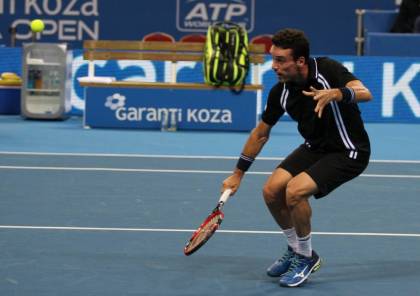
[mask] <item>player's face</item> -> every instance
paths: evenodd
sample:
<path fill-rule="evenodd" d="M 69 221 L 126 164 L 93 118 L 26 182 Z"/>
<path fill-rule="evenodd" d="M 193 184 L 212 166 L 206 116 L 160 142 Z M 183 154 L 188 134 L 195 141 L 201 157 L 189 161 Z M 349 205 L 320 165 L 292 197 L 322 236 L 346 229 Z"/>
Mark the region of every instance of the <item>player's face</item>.
<path fill-rule="evenodd" d="M 303 80 L 302 69 L 302 65 L 304 64 L 304 57 L 300 58 L 296 61 L 294 59 L 292 53 L 292 49 L 284 49 L 280 47 L 277 47 L 273 45 L 270 50 L 272 57 L 272 68 L 277 75 L 280 82 L 299 82 Z M 303 59 L 303 63 L 302 64 L 302 59 Z"/>

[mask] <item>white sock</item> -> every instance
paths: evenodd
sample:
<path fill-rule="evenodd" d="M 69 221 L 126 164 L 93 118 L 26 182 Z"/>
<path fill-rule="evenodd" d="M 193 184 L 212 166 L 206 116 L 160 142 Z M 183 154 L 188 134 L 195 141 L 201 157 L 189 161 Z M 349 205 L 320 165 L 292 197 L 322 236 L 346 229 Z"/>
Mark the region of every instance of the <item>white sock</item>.
<path fill-rule="evenodd" d="M 302 237 L 297 237 L 297 249 L 296 251 L 297 253 L 306 257 L 312 257 L 312 251 L 311 238 L 311 234 L 306 235 L 308 236 Z"/>
<path fill-rule="evenodd" d="M 287 239 L 287 242 L 290 247 L 295 251 L 296 251 L 298 246 L 297 235 L 295 229 L 296 228 L 291 228 L 287 229 L 283 229 L 283 232 Z"/>

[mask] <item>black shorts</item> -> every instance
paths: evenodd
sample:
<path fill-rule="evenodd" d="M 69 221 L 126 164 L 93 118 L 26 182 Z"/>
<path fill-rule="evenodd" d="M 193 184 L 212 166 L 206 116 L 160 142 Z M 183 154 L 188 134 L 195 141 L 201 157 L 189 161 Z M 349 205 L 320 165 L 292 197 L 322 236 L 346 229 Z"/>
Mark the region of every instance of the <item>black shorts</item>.
<path fill-rule="evenodd" d="M 277 166 L 286 170 L 293 176 L 295 176 L 302 172 L 306 172 L 314 181 L 318 185 L 319 192 L 315 194 L 315 198 L 320 198 L 325 196 L 344 183 L 356 177 L 362 173 L 368 165 L 370 154 L 359 152 L 356 159 L 351 159 L 349 156 L 349 152 L 320 152 L 312 151 L 304 145 L 302 145 L 295 150 L 284 160 Z"/>

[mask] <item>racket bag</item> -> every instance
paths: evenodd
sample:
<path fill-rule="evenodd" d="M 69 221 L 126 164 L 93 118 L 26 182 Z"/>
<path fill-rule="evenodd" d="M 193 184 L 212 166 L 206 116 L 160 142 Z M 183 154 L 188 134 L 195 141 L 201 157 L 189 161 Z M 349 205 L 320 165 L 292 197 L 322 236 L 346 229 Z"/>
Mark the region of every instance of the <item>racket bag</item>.
<path fill-rule="evenodd" d="M 203 58 L 204 79 L 207 84 L 215 86 L 229 86 L 243 88 L 248 73 L 249 67 L 248 36 L 246 30 L 242 27 L 234 23 L 228 22 L 220 22 L 208 27 L 206 41 Z"/>

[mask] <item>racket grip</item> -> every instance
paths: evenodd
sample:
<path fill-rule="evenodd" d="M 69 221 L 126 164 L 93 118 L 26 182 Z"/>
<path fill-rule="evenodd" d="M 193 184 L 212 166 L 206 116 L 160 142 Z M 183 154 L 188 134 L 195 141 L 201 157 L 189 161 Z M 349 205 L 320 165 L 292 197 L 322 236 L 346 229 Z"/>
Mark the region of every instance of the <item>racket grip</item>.
<path fill-rule="evenodd" d="M 225 203 L 229 198 L 232 192 L 232 189 L 226 189 L 222 194 L 219 200 L 219 202 Z"/>

